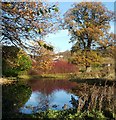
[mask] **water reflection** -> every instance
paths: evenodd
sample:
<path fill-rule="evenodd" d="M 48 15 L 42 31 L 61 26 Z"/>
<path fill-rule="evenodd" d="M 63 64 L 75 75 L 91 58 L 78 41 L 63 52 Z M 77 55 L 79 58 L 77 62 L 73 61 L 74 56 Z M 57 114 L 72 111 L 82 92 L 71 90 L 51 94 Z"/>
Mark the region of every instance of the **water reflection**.
<path fill-rule="evenodd" d="M 19 81 L 14 81 L 13 83 L 5 85 L 2 85 L 2 118 L 5 119 L 10 120 L 7 118 L 11 118 L 18 113 L 19 108 L 24 105 L 26 101 L 30 98 L 32 91 L 31 93 L 31 88 L 24 83 L 25 82 Z"/>
<path fill-rule="evenodd" d="M 69 92 L 69 90 L 77 85 L 75 82 L 71 82 L 66 80 L 32 80 L 34 81 L 29 81 L 28 85 L 29 84 L 32 88 L 32 92 L 33 91 L 30 98 L 23 107 L 20 108 L 20 112 L 27 114 L 30 114 L 35 113 L 40 111 L 44 111 L 48 109 L 56 110 L 60 110 L 67 109 L 72 107 L 72 104 L 70 103 L 71 97 L 72 96 L 76 99 L 78 99 L 78 97 L 73 94 Z"/>

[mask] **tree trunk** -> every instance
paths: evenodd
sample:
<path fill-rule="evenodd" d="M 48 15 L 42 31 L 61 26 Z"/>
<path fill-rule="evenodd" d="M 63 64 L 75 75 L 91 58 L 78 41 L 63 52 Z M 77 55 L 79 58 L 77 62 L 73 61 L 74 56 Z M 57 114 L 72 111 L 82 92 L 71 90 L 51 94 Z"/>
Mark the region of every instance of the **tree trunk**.
<path fill-rule="evenodd" d="M 115 82 L 116 80 L 116 54 L 114 54 L 114 58 L 115 62 L 114 65 L 115 63 Z"/>
<path fill-rule="evenodd" d="M 87 73 L 92 71 L 91 66 L 86 66 L 86 71 Z"/>

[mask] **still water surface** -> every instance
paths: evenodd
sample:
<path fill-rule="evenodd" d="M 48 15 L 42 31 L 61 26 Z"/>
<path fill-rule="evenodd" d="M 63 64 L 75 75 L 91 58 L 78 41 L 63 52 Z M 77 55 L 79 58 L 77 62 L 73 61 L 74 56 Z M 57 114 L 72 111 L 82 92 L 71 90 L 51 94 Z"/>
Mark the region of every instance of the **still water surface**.
<path fill-rule="evenodd" d="M 72 96 L 76 99 L 78 100 L 78 96 L 77 96 L 70 92 L 70 90 L 74 87 L 76 87 L 77 83 L 68 81 L 66 80 L 48 80 L 44 79 L 46 80 L 35 80 L 29 81 L 28 85 L 31 86 L 32 90 L 32 93 L 30 97 L 26 103 L 21 107 L 19 111 L 22 113 L 26 114 L 30 114 L 35 113 L 40 111 L 44 111 L 49 109 L 54 110 L 59 110 L 68 109 L 73 107 L 70 101 L 71 101 L 71 96 Z"/>

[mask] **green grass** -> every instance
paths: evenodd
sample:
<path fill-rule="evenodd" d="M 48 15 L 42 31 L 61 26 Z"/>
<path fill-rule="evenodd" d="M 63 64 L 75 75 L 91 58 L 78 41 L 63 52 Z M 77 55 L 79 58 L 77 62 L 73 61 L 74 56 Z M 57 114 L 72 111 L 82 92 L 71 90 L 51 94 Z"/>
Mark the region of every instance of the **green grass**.
<path fill-rule="evenodd" d="M 18 78 L 21 79 L 26 79 L 27 80 L 31 78 L 31 76 L 29 75 L 19 75 Z"/>
<path fill-rule="evenodd" d="M 63 79 L 68 78 L 69 74 L 63 73 L 59 73 L 55 74 L 43 74 L 42 77 L 47 78 L 57 78 L 55 79 L 59 78 L 57 79 Z"/>
<path fill-rule="evenodd" d="M 31 115 L 26 114 L 22 114 L 18 113 L 20 114 L 15 114 L 14 117 L 12 115 L 11 118 L 18 118 L 22 119 L 20 118 L 27 119 L 31 119 L 46 120 L 111 120 L 112 118 L 112 120 L 116 119 L 114 118 L 115 116 L 110 119 L 110 117 L 107 116 L 107 118 L 102 112 L 96 111 L 88 112 L 90 111 L 82 112 L 76 112 L 76 110 L 72 109 L 68 109 L 70 110 L 64 110 L 60 111 L 54 110 L 49 110 L 44 112 L 40 112 L 35 114 L 29 114 Z"/>
<path fill-rule="evenodd" d="M 69 74 L 63 73 L 64 74 L 58 73 L 60 74 L 49 74 L 35 75 L 22 75 L 18 76 L 18 78 L 23 79 L 34 79 L 45 78 L 49 78 L 60 79 L 64 79 L 69 78 Z"/>

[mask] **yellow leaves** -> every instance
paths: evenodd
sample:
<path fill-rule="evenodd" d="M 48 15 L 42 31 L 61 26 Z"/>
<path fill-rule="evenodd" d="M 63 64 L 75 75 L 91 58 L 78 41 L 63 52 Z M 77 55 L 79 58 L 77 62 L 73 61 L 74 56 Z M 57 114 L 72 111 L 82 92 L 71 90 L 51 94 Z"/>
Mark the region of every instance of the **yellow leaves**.
<path fill-rule="evenodd" d="M 88 16 L 84 16 L 84 19 L 88 19 Z"/>
<path fill-rule="evenodd" d="M 111 15 L 110 11 L 105 8 L 102 4 L 103 3 L 93 2 L 82 2 L 74 5 L 74 8 L 72 8 L 66 13 L 66 17 L 65 18 L 68 22 L 67 23 L 68 25 L 66 26 L 70 26 L 71 24 L 71 28 L 69 28 L 69 31 L 77 31 L 71 33 L 72 37 L 72 39 L 76 39 L 78 44 L 79 43 L 81 43 L 77 46 L 81 49 L 83 49 L 83 45 L 85 49 L 86 47 L 85 43 L 86 44 L 88 45 L 89 43 L 91 44 L 89 47 L 92 46 L 92 44 L 91 43 L 94 43 L 96 44 L 96 42 L 98 43 L 100 38 L 101 39 L 104 38 L 104 37 L 108 31 L 109 27 L 110 27 L 109 22 L 111 19 Z M 72 22 L 73 20 L 75 24 L 70 23 Z M 86 43 L 80 41 L 85 41 L 86 39 Z M 91 40 L 92 42 L 87 42 Z M 67 19 L 68 17 L 68 20 Z M 76 26 L 77 25 L 79 26 Z"/>
<path fill-rule="evenodd" d="M 44 31 L 42 30 L 44 29 L 40 28 L 36 31 L 40 34 Z"/>
<path fill-rule="evenodd" d="M 40 40 L 39 39 L 38 43 L 41 47 L 42 46 L 44 45 L 44 41 Z"/>
<path fill-rule="evenodd" d="M 42 28 L 39 29 L 40 31 L 41 34 L 43 31 L 43 29 Z"/>
<path fill-rule="evenodd" d="M 102 57 L 99 55 L 98 54 L 96 51 L 91 51 L 93 50 L 89 51 L 82 51 L 79 53 L 78 51 L 77 53 L 74 57 L 73 55 L 72 61 L 76 61 L 74 63 L 78 65 L 91 65 L 95 63 L 95 62 L 99 64 L 102 62 Z"/>
<path fill-rule="evenodd" d="M 7 3 L 6 5 L 7 7 L 11 7 L 12 6 L 11 3 Z"/>

